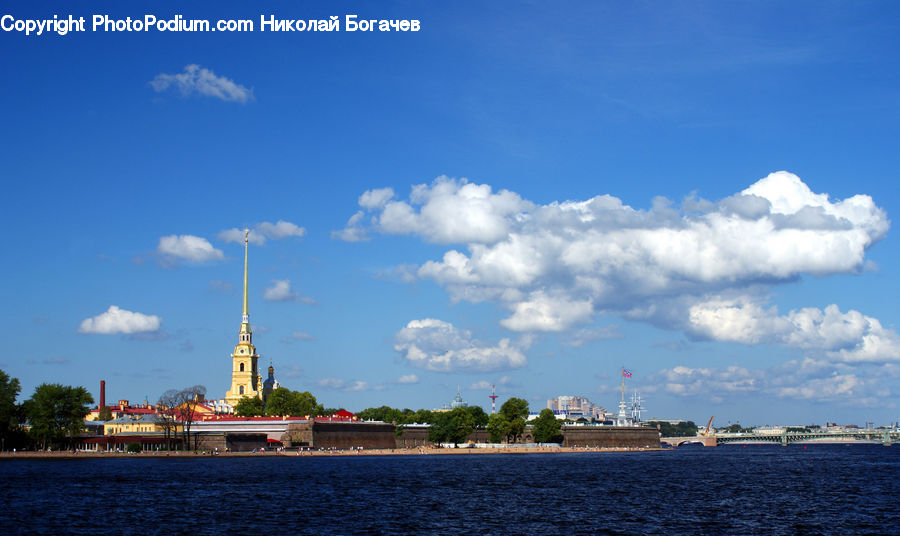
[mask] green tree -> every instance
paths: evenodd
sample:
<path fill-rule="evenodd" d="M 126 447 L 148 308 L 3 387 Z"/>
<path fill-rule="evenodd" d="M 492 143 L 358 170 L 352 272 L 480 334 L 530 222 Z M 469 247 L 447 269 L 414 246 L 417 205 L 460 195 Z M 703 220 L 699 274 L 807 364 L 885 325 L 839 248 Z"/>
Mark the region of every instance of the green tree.
<path fill-rule="evenodd" d="M 430 424 L 436 421 L 437 417 L 441 413 L 430 411 L 431 410 L 420 409 L 410 416 L 404 424 L 410 424 L 414 423 L 425 424 Z"/>
<path fill-rule="evenodd" d="M 746 428 L 742 427 L 739 423 L 734 423 L 721 430 L 724 432 L 731 433 L 743 433 L 752 432 L 753 428 Z M 795 430 L 788 429 L 788 431 L 808 431 L 807 429 L 799 428 Z"/>
<path fill-rule="evenodd" d="M 309 415 L 313 416 L 320 415 L 324 409 L 321 405 L 317 403 L 316 398 L 310 392 L 302 392 L 292 391 L 286 388 L 280 387 L 272 392 L 267 399 L 266 408 L 266 415 L 273 416 L 305 416 Z"/>
<path fill-rule="evenodd" d="M 45 449 L 52 445 L 61 443 L 67 438 L 75 438 L 84 428 L 84 418 L 90 411 L 90 406 L 94 401 L 89 392 L 83 387 L 64 386 L 60 384 L 41 384 L 36 389 L 32 397 L 23 404 L 23 411 L 30 425 L 29 434 Z"/>
<path fill-rule="evenodd" d="M 103 407 L 99 408 L 97 420 L 100 421 L 109 421 L 113 419 L 112 413 L 110 407 L 104 405 Z"/>
<path fill-rule="evenodd" d="M 651 421 L 644 424 L 658 427 L 661 437 L 692 437 L 697 435 L 698 429 L 696 424 L 692 421 L 684 421 L 675 425 L 662 421 Z"/>
<path fill-rule="evenodd" d="M 510 432 L 509 422 L 504 415 L 497 413 L 489 416 L 489 420 L 487 426 L 487 430 L 490 435 L 490 441 L 493 443 L 499 443 L 509 436 Z"/>
<path fill-rule="evenodd" d="M 395 421 L 399 423 L 403 416 L 403 411 L 384 405 L 377 408 L 367 408 L 357 413 L 357 416 L 362 420 L 380 421 L 389 423 Z"/>
<path fill-rule="evenodd" d="M 475 418 L 469 408 L 456 408 L 449 412 L 450 417 L 448 435 L 448 440 L 456 444 L 464 442 L 469 434 L 473 432 L 476 426 Z M 482 409 L 481 413 L 484 413 Z"/>
<path fill-rule="evenodd" d="M 509 427 L 507 435 L 508 442 L 513 443 L 517 441 L 523 434 L 525 429 L 525 420 L 529 414 L 528 403 L 523 399 L 514 397 L 507 400 L 501 407 L 499 413 L 504 416 L 508 423 Z"/>
<path fill-rule="evenodd" d="M 532 432 L 535 442 L 543 443 L 556 442 L 561 436 L 561 424 L 550 409 L 543 408 L 532 424 Z"/>
<path fill-rule="evenodd" d="M 7 441 L 18 427 L 17 410 L 16 400 L 20 391 L 20 384 L 18 378 L 10 378 L 4 371 L 0 370 L 0 441 L 2 441 L 2 449 L 5 450 Z"/>
<path fill-rule="evenodd" d="M 242 417 L 256 417 L 265 415 L 265 409 L 262 400 L 257 397 L 248 397 L 240 398 L 234 409 L 235 415 Z"/>
<path fill-rule="evenodd" d="M 465 408 L 472 418 L 475 428 L 482 428 L 487 425 L 489 420 L 489 416 L 484 410 L 481 406 L 469 406 Z"/>
<path fill-rule="evenodd" d="M 429 441 L 436 443 L 452 443 L 456 445 L 461 442 L 465 441 L 466 437 L 474 430 L 474 419 L 469 411 L 465 408 L 456 408 L 448 412 L 442 412 L 436 419 L 429 430 Z"/>

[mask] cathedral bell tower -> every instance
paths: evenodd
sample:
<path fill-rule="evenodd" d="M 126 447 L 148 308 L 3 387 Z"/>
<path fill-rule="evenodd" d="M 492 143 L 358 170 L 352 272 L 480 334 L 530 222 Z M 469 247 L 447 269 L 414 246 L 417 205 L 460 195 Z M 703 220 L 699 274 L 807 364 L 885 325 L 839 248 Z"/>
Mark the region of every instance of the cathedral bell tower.
<path fill-rule="evenodd" d="M 241 398 L 248 397 L 261 398 L 261 379 L 258 372 L 258 355 L 255 347 L 252 343 L 252 332 L 249 320 L 248 303 L 248 242 L 249 230 L 245 229 L 244 246 L 245 248 L 243 306 L 242 320 L 240 328 L 238 342 L 232 355 L 232 378 L 230 390 L 226 393 L 225 398 L 228 404 L 235 406 Z"/>

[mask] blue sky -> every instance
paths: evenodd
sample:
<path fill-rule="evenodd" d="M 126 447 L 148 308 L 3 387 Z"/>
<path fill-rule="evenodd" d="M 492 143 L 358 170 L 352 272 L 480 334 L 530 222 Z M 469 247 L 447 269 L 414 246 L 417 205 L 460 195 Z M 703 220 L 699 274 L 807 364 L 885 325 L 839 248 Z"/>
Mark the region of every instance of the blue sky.
<path fill-rule="evenodd" d="M 285 3 L 260 6 L 111 3 L 85 7 L 14 1 L 1 10 L 17 19 L 91 15 L 254 19 L 258 28 L 252 33 L 91 32 L 35 36 L 0 30 L 1 157 L 7 221 L 2 290 L 7 344 L 0 367 L 21 380 L 25 399 L 41 381 L 85 385 L 97 396 L 99 379 L 106 379 L 109 399 L 154 400 L 167 389 L 203 383 L 212 397 L 224 397 L 240 320 L 242 249 L 228 230 L 251 228 L 250 316 L 263 367 L 271 361 L 283 386 L 313 392 L 324 405 L 357 410 L 374 405 L 438 408 L 461 390 L 465 400 L 489 407 L 489 384 L 496 383 L 500 400 L 519 395 L 538 410 L 557 395 L 580 395 L 613 409 L 622 365 L 629 368 L 651 416 L 750 424 L 897 421 L 900 380 L 897 296 L 900 266 L 891 220 L 900 208 L 895 183 L 900 109 L 900 18 L 893 3 L 532 3 Z M 259 32 L 259 17 L 284 18 L 419 19 L 421 32 Z"/>

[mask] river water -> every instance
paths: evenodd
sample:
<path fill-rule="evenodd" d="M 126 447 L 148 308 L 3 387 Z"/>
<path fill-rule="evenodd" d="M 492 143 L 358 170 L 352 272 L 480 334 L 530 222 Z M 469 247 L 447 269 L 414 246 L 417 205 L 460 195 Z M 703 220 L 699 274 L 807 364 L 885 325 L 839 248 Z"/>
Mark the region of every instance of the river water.
<path fill-rule="evenodd" d="M 900 446 L 860 445 L 682 447 L 673 451 L 557 454 L 498 454 L 405 456 L 197 458 L 136 457 L 0 461 L 0 529 L 6 534 L 487 534 L 900 534 Z"/>

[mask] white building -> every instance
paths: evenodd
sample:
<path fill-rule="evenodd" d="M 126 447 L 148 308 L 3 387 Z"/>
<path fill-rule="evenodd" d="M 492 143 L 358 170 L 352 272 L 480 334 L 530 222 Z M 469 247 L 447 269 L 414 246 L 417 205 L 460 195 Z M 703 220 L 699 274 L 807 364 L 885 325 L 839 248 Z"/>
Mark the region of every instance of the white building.
<path fill-rule="evenodd" d="M 585 397 L 565 395 L 547 401 L 547 408 L 551 409 L 556 414 L 571 417 L 583 416 L 590 419 L 599 420 L 605 420 L 608 411 L 603 407 L 593 403 Z"/>

